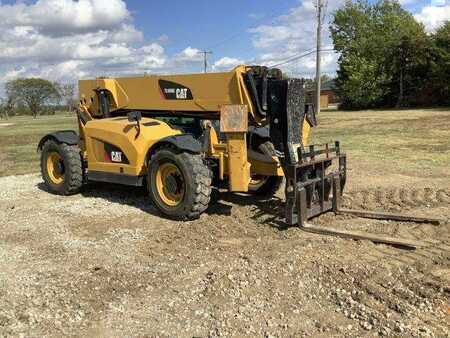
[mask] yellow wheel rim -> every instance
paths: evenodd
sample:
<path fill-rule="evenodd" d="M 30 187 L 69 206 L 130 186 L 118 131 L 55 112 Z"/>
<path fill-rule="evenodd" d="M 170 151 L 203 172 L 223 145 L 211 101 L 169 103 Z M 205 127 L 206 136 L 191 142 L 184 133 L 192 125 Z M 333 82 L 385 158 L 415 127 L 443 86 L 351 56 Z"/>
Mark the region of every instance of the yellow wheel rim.
<path fill-rule="evenodd" d="M 255 190 L 261 187 L 267 181 L 268 177 L 269 176 L 257 175 L 252 175 L 249 184 L 249 188 Z"/>
<path fill-rule="evenodd" d="M 62 157 L 56 152 L 52 152 L 48 154 L 47 159 L 47 172 L 49 177 L 53 184 L 59 185 L 59 184 L 63 183 L 64 179 L 64 166 Z"/>
<path fill-rule="evenodd" d="M 156 185 L 158 193 L 162 201 L 169 206 L 173 207 L 178 206 L 182 202 L 185 192 L 185 183 L 184 178 L 182 174 L 177 166 L 171 163 L 165 163 L 160 165 L 156 173 Z"/>

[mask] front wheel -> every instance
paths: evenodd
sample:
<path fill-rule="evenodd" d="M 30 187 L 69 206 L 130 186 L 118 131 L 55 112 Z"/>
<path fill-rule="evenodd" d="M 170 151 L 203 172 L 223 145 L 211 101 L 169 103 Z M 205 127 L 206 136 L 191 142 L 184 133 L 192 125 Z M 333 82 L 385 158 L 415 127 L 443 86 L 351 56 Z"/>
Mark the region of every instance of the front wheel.
<path fill-rule="evenodd" d="M 190 220 L 198 218 L 207 208 L 210 202 L 212 174 L 208 166 L 204 164 L 203 158 L 199 155 L 185 152 L 178 152 L 174 149 L 167 147 L 159 150 L 152 156 L 148 164 L 148 185 L 150 197 L 158 210 L 162 213 L 170 218 L 178 220 Z"/>
<path fill-rule="evenodd" d="M 283 182 L 283 177 L 273 176 L 252 175 L 249 185 L 249 192 L 255 195 L 261 196 L 265 196 L 269 197 L 274 195 L 280 188 Z"/>
<path fill-rule="evenodd" d="M 249 193 L 263 197 L 270 197 L 274 195 L 280 188 L 283 182 L 283 177 L 275 176 L 268 176 L 253 174 L 250 181 L 249 186 Z M 269 141 L 260 140 L 253 145 L 253 147 L 256 151 L 267 156 L 271 157 L 276 155 L 274 145 Z"/>

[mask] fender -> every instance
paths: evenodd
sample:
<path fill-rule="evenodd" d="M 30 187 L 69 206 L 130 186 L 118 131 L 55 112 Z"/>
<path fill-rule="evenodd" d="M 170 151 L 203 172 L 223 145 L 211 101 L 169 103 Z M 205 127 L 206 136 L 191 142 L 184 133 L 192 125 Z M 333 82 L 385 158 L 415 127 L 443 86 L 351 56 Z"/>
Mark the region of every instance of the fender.
<path fill-rule="evenodd" d="M 38 151 L 42 150 L 42 148 L 45 142 L 49 140 L 53 140 L 59 143 L 62 143 L 70 145 L 77 145 L 79 142 L 79 137 L 75 131 L 71 130 L 65 130 L 63 131 L 59 131 L 48 134 L 43 137 L 40 141 L 38 145 Z"/>
<path fill-rule="evenodd" d="M 256 135 L 262 138 L 271 140 L 270 139 L 270 134 L 268 126 L 262 127 L 258 127 L 250 126 L 248 131 L 248 135 L 251 137 L 252 135 Z"/>
<path fill-rule="evenodd" d="M 253 150 L 258 151 L 259 145 L 264 142 L 272 140 L 270 138 L 270 134 L 269 129 L 267 126 L 263 127 L 258 127 L 250 126 L 247 134 L 248 144 L 248 148 Z"/>
<path fill-rule="evenodd" d="M 193 135 L 189 134 L 182 134 L 180 135 L 176 135 L 167 137 L 160 140 L 154 145 L 153 145 L 149 151 L 149 155 L 156 149 L 165 144 L 169 144 L 174 146 L 181 151 L 185 151 L 196 154 L 202 153 L 203 149 L 201 142 L 196 139 Z"/>

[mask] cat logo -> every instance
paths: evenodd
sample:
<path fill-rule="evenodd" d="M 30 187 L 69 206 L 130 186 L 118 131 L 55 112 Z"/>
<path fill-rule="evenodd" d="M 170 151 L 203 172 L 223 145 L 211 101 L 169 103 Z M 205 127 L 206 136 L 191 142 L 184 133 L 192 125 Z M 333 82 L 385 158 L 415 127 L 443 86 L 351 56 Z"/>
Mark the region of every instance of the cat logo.
<path fill-rule="evenodd" d="M 122 161 L 122 152 L 118 151 L 112 151 L 111 154 L 111 160 L 112 162 L 116 162 L 121 163 Z"/>
<path fill-rule="evenodd" d="M 179 99 L 186 99 L 187 97 L 187 93 L 188 89 L 186 88 L 177 88 L 176 91 L 176 98 Z"/>
<path fill-rule="evenodd" d="M 182 84 L 161 79 L 157 82 L 159 82 L 160 92 L 164 99 L 169 100 L 193 100 L 193 96 L 191 90 L 187 87 Z"/>

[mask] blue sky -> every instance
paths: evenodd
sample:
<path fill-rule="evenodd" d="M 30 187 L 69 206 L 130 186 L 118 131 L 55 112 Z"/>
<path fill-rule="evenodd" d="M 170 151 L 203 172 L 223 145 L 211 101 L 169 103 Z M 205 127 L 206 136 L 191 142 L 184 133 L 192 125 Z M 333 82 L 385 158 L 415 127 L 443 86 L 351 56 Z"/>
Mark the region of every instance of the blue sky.
<path fill-rule="evenodd" d="M 209 71 L 225 71 L 241 63 L 273 65 L 315 48 L 315 0 L 201 0 L 189 1 L 173 0 L 169 1 L 151 0 L 28 0 L 22 1 L 0 0 L 0 93 L 5 82 L 18 77 L 41 77 L 62 82 L 74 82 L 78 79 L 100 76 L 118 76 L 148 73 L 181 73 L 202 71 L 201 49 L 211 49 L 213 53 L 209 60 Z M 450 0 L 401 0 L 402 5 L 413 13 L 418 21 L 422 21 L 429 33 L 450 18 Z M 283 65 L 282 69 L 292 75 L 310 77 L 314 75 L 315 57 L 312 53 L 305 57 Z M 325 52 L 322 59 L 324 72 L 333 75 L 336 69 L 337 55 L 333 52 Z M 345 0 L 327 0 L 327 14 L 342 6 Z M 327 27 L 328 15 L 323 33 L 323 49 L 332 47 Z"/>
<path fill-rule="evenodd" d="M 202 0 L 186 2 L 181 0 L 169 1 L 146 1 L 132 0 L 126 2 L 135 19 L 137 25 L 144 33 L 146 38 L 155 39 L 166 34 L 170 39 L 167 44 L 167 51 L 176 52 L 188 46 L 194 46 L 204 49 L 211 49 L 216 52 L 211 59 L 218 59 L 222 55 L 235 55 L 251 57 L 255 52 L 252 43 L 252 36 L 246 31 L 250 28 L 263 23 L 269 22 L 279 16 L 286 13 L 299 3 L 295 0 L 280 1 L 274 0 L 256 0 L 240 1 L 236 0 L 224 1 L 212 1 Z"/>

